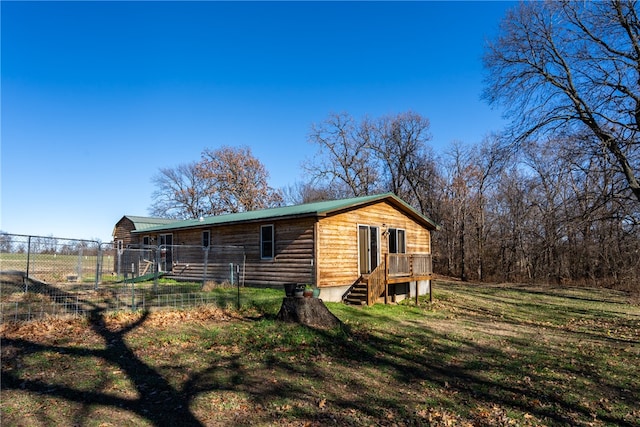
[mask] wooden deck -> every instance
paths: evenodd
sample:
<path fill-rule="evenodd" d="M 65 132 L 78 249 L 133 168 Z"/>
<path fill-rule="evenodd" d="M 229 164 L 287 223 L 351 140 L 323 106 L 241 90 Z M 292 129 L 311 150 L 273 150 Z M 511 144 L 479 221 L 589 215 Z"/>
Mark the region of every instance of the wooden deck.
<path fill-rule="evenodd" d="M 386 254 L 383 261 L 370 275 L 361 277 L 361 281 L 367 284 L 367 295 L 366 304 L 370 306 L 374 304 L 382 294 L 383 295 L 385 304 L 389 302 L 389 285 L 399 283 L 416 281 L 416 302 L 419 294 L 417 282 L 424 280 L 431 280 L 433 272 L 432 269 L 432 259 L 431 254 L 417 254 Z"/>

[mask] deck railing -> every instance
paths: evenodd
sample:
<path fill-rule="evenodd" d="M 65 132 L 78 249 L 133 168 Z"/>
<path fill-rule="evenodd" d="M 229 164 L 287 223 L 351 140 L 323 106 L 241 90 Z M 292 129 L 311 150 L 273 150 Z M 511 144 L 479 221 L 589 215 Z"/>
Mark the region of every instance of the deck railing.
<path fill-rule="evenodd" d="M 383 262 L 371 272 L 367 279 L 368 286 L 367 305 L 373 305 L 380 296 L 384 293 L 386 304 L 387 294 L 387 285 L 390 283 L 398 283 L 403 281 L 403 279 L 414 280 L 420 280 L 432 274 L 432 259 L 431 254 L 421 254 L 413 253 L 411 254 L 386 254 Z"/>
<path fill-rule="evenodd" d="M 424 276 L 432 274 L 432 259 L 431 254 L 423 254 L 414 253 L 410 254 L 388 254 L 387 262 L 388 268 L 388 273 L 389 277 L 405 277 Z"/>
<path fill-rule="evenodd" d="M 385 264 L 381 262 L 371 273 L 368 278 L 368 286 L 367 305 L 371 306 L 375 303 L 377 299 L 386 289 L 386 271 Z"/>

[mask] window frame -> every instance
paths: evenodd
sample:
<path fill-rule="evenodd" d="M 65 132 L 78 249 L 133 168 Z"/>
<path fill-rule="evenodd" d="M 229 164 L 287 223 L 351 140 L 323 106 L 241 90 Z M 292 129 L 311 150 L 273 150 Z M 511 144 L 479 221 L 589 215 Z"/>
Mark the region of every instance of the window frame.
<path fill-rule="evenodd" d="M 260 258 L 263 260 L 270 260 L 275 258 L 275 228 L 273 224 L 266 224 L 260 226 Z M 270 229 L 270 240 L 265 240 L 264 230 L 268 230 L 266 229 Z M 270 254 L 269 253 L 265 255 L 265 250 L 267 247 L 269 248 Z M 270 245 L 265 247 L 265 244 Z"/>
<path fill-rule="evenodd" d="M 209 230 L 202 230 L 201 239 L 201 244 L 203 249 L 209 248 L 211 245 L 211 231 Z M 206 240 L 205 238 L 206 235 Z"/>
<path fill-rule="evenodd" d="M 393 227 L 388 229 L 388 249 L 389 253 L 400 254 L 406 254 L 406 230 L 401 228 L 395 228 Z M 401 241 L 402 243 L 402 248 L 399 248 L 399 241 L 398 237 L 401 233 L 402 237 Z M 395 251 L 392 251 L 392 240 L 395 246 Z"/>

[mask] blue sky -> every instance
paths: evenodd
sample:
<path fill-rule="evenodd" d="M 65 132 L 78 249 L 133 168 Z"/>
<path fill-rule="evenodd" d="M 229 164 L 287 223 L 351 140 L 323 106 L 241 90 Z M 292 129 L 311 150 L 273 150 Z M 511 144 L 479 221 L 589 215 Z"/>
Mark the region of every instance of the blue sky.
<path fill-rule="evenodd" d="M 248 146 L 269 171 L 271 186 L 280 188 L 303 180 L 300 164 L 313 156 L 317 149 L 307 141 L 310 128 L 334 113 L 347 112 L 358 119 L 414 111 L 430 119 L 435 151 L 442 154 L 453 140 L 471 144 L 502 127 L 501 112 L 493 110 L 480 99 L 483 78 L 482 55 L 486 41 L 496 34 L 501 17 L 513 3 L 499 2 L 1 2 L 1 231 L 19 234 L 110 240 L 114 224 L 124 215 L 147 215 L 154 187 L 151 180 L 160 168 L 198 160 L 203 149 L 224 146 Z"/>

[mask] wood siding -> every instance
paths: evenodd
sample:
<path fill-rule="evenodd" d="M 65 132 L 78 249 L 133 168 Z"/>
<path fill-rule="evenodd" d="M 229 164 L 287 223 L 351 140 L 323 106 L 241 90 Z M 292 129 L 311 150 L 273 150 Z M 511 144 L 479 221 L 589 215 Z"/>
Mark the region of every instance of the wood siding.
<path fill-rule="evenodd" d="M 247 224 L 235 226 L 232 232 L 237 234 L 244 233 L 244 244 L 246 256 L 246 283 L 269 285 L 281 285 L 285 283 L 313 283 L 313 250 L 314 246 L 313 235 L 313 218 L 293 220 L 284 220 L 253 224 Z M 260 226 L 274 224 L 275 242 L 275 256 L 271 259 L 260 259 Z M 228 236 L 227 241 L 233 240 L 233 236 Z M 217 231 L 213 236 L 221 236 Z M 229 229 L 225 228 L 225 233 Z"/>
<path fill-rule="evenodd" d="M 407 215 L 386 202 L 381 202 L 354 210 L 326 217 L 320 219 L 318 226 L 318 287 L 352 285 L 360 276 L 358 266 L 358 226 L 363 225 L 379 227 L 380 233 L 380 263 L 384 259 L 384 255 L 388 252 L 388 237 L 384 232 L 390 228 L 405 229 L 406 253 L 430 253 L 430 232 Z"/>
<path fill-rule="evenodd" d="M 125 248 L 130 244 L 138 244 L 137 236 L 132 236 L 131 232 L 135 231 L 135 224 L 128 218 L 124 217 L 114 226 L 113 236 L 114 242 L 121 240 L 123 241 L 123 248 Z"/>
<path fill-rule="evenodd" d="M 242 274 L 245 285 L 281 286 L 285 283 L 308 283 L 323 287 L 341 287 L 353 285 L 359 279 L 359 247 L 358 242 L 359 226 L 377 227 L 379 240 L 379 263 L 383 263 L 389 247 L 388 228 L 405 230 L 406 253 L 431 253 L 429 227 L 401 208 L 386 200 L 378 200 L 368 205 L 347 208 L 343 211 L 319 217 L 313 216 L 299 218 L 258 220 L 233 224 L 207 225 L 195 225 L 189 229 L 172 229 L 166 231 L 134 234 L 127 243 L 141 243 L 143 236 L 150 236 L 152 245 L 158 245 L 160 234 L 171 234 L 173 238 L 172 261 L 183 265 L 187 263 L 200 264 L 200 272 L 207 264 L 207 274 L 220 275 L 222 281 L 229 276 L 230 264 L 237 265 L 244 262 Z M 274 225 L 274 258 L 260 259 L 260 227 L 264 225 Z M 128 220 L 117 223 L 114 234 L 130 237 L 133 224 Z M 210 232 L 210 244 L 213 251 L 219 253 L 209 253 L 205 261 L 201 233 L 206 230 Z M 225 257 L 225 247 L 235 247 L 228 250 Z"/>
<path fill-rule="evenodd" d="M 263 222 L 236 224 L 205 228 L 173 231 L 173 261 L 181 263 L 203 263 L 202 232 L 209 229 L 211 236 L 211 252 L 208 258 L 208 273 L 221 274 L 223 278 L 228 276 L 228 264 L 233 261 L 236 265 L 244 257 L 244 284 L 255 285 L 280 286 L 284 283 L 313 283 L 314 269 L 313 255 L 314 251 L 313 227 L 315 218 L 305 218 L 292 220 L 278 220 Z M 275 256 L 270 259 L 260 259 L 260 229 L 261 225 L 273 225 L 275 236 Z M 225 247 L 229 247 L 224 257 L 219 254 L 225 251 Z M 153 235 L 154 240 L 158 242 L 158 235 Z"/>

